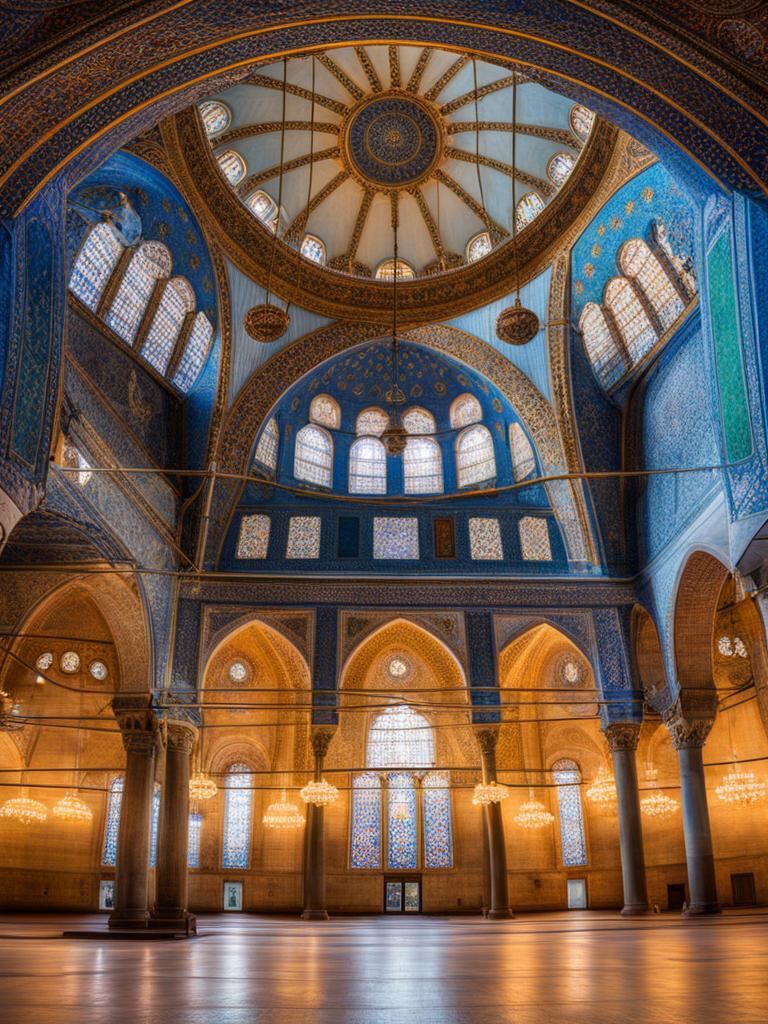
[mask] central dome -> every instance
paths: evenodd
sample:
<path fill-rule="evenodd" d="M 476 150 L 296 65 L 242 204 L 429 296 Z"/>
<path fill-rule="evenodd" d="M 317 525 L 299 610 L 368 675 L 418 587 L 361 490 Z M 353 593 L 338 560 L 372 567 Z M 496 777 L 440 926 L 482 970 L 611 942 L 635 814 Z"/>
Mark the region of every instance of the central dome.
<path fill-rule="evenodd" d="M 366 184 L 385 189 L 398 189 L 418 183 L 429 175 L 441 154 L 441 130 L 436 116 L 423 104 L 410 97 L 387 95 L 370 99 L 355 110 L 350 118 L 344 134 L 345 152 L 351 168 Z"/>

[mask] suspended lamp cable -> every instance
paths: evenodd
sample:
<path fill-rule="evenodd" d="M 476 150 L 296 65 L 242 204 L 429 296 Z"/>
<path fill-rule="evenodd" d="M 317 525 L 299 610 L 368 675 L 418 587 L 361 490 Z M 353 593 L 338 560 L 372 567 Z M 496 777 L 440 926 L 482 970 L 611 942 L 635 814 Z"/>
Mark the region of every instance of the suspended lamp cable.
<path fill-rule="evenodd" d="M 315 108 L 316 66 L 314 53 L 311 57 L 311 94 L 310 139 L 310 153 L 306 207 L 306 218 L 302 225 L 302 229 L 306 235 L 308 226 L 313 187 L 314 155 Z M 301 295 L 302 259 L 297 260 L 297 273 L 295 295 Z M 290 299 L 286 306 L 286 312 L 290 312 L 291 302 Z M 283 119 L 283 128 L 286 123 Z"/>

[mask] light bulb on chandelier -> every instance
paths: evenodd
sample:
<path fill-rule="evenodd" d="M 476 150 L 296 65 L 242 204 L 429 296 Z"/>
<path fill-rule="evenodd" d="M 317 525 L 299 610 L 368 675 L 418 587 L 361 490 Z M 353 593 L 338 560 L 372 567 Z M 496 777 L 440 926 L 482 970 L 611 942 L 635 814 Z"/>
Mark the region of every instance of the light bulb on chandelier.
<path fill-rule="evenodd" d="M 300 797 L 305 803 L 317 806 L 326 806 L 338 800 L 339 796 L 339 792 L 337 788 L 324 780 L 312 780 L 300 790 Z"/>
<path fill-rule="evenodd" d="M 518 812 L 513 819 L 518 826 L 531 830 L 546 828 L 554 823 L 554 815 L 547 811 L 543 804 L 535 799 L 533 788 L 529 787 L 528 800 L 521 805 Z"/>
<path fill-rule="evenodd" d="M 287 830 L 299 828 L 304 825 L 304 818 L 299 809 L 295 804 L 288 802 L 285 790 L 282 790 L 280 801 L 270 804 L 261 821 L 266 827 L 279 830 Z"/>
<path fill-rule="evenodd" d="M 586 797 L 591 801 L 598 804 L 606 805 L 617 802 L 617 794 L 615 782 L 613 778 L 605 767 L 601 765 L 594 782 L 586 791 Z"/>
<path fill-rule="evenodd" d="M 650 784 L 651 794 L 640 800 L 641 813 L 649 817 L 664 819 L 672 816 L 678 809 L 679 805 L 677 801 L 656 790 L 658 770 L 649 764 L 646 769 L 646 778 Z"/>
<path fill-rule="evenodd" d="M 90 807 L 72 791 L 68 791 L 52 808 L 52 814 L 58 818 L 71 823 L 87 823 L 92 821 L 93 813 Z"/>
<path fill-rule="evenodd" d="M 509 797 L 509 789 L 505 786 L 501 785 L 494 781 L 487 783 L 478 783 L 475 787 L 472 800 L 473 805 L 478 806 L 486 806 L 492 804 L 498 803 Z"/>

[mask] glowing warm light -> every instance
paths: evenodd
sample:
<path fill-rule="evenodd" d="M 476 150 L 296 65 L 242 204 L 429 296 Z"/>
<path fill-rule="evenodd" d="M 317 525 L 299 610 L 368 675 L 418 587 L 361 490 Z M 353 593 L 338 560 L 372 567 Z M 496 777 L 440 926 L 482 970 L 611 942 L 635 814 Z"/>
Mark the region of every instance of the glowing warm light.
<path fill-rule="evenodd" d="M 194 800 L 208 800 L 215 796 L 218 791 L 218 787 L 214 781 L 202 771 L 196 771 L 190 779 L 189 788 L 190 798 Z"/>
<path fill-rule="evenodd" d="M 0 816 L 17 820 L 23 824 L 27 824 L 44 822 L 47 818 L 47 808 L 41 802 L 25 797 L 9 799 L 0 809 Z"/>
<path fill-rule="evenodd" d="M 617 800 L 617 794 L 615 782 L 613 778 L 605 767 L 601 766 L 593 784 L 586 791 L 586 795 L 589 800 L 595 803 L 602 804 L 608 804 Z"/>
<path fill-rule="evenodd" d="M 740 769 L 735 763 L 733 769 L 724 777 L 722 783 L 715 788 L 716 795 L 721 801 L 734 805 L 749 806 L 763 799 L 766 794 L 766 784 L 762 781 L 757 779 L 753 771 Z"/>
<path fill-rule="evenodd" d="M 498 803 L 509 797 L 509 789 L 505 786 L 499 784 L 494 781 L 490 783 L 478 783 L 475 787 L 472 800 L 473 805 L 480 806 L 488 805 Z"/>
<path fill-rule="evenodd" d="M 304 818 L 297 806 L 287 801 L 285 791 L 281 795 L 281 800 L 270 805 L 262 819 L 263 824 L 267 827 L 280 830 L 285 830 L 299 828 L 304 825 Z"/>
<path fill-rule="evenodd" d="M 92 821 L 93 815 L 92 810 L 75 793 L 70 791 L 65 794 L 55 805 L 52 809 L 53 815 L 66 821 L 72 823 L 87 823 Z"/>
<path fill-rule="evenodd" d="M 534 830 L 549 827 L 554 823 L 554 815 L 547 811 L 542 803 L 534 799 L 532 788 L 529 792 L 529 799 L 521 805 L 517 815 L 513 819 L 517 825 L 525 829 Z"/>
<path fill-rule="evenodd" d="M 339 797 L 339 792 L 337 788 L 324 780 L 318 781 L 313 780 L 303 787 L 300 792 L 300 797 L 305 803 L 312 804 L 316 806 L 326 806 L 336 801 Z"/>

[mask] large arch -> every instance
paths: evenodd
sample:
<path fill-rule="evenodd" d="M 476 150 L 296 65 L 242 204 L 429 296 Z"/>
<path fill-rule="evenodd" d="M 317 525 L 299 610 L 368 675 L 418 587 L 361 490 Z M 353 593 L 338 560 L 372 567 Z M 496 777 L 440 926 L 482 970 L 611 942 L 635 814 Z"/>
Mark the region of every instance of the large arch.
<path fill-rule="evenodd" d="M 643 606 L 638 604 L 632 610 L 631 625 L 633 672 L 640 681 L 645 697 L 656 710 L 663 711 L 671 702 L 660 638 L 656 625 L 651 616 Z"/>
<path fill-rule="evenodd" d="M 687 691 L 705 701 L 708 691 L 714 697 L 712 649 L 716 613 L 722 588 L 729 574 L 727 567 L 718 559 L 707 552 L 699 550 L 690 554 L 681 570 L 675 594 L 673 628 L 674 656 L 679 691 Z"/>

